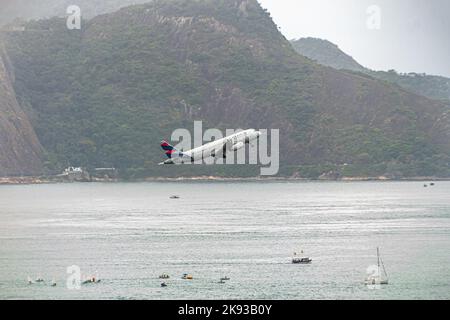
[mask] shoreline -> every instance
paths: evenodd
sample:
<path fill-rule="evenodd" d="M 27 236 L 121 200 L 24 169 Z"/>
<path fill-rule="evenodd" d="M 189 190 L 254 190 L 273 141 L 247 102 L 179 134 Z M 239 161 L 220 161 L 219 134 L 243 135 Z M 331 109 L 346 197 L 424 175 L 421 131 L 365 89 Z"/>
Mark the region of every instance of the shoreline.
<path fill-rule="evenodd" d="M 0 177 L 0 185 L 28 185 L 51 184 L 64 184 L 77 182 L 80 183 L 134 183 L 157 182 L 425 182 L 446 181 L 450 181 L 450 178 L 432 177 L 420 177 L 398 178 L 376 177 L 345 177 L 337 179 L 322 178 L 318 179 L 311 179 L 295 177 L 260 177 L 238 178 L 233 178 L 210 176 L 198 176 L 196 177 L 180 177 L 176 178 L 164 177 L 153 177 L 129 180 L 121 179 L 95 179 L 91 181 L 69 181 L 58 178 L 46 177 Z"/>

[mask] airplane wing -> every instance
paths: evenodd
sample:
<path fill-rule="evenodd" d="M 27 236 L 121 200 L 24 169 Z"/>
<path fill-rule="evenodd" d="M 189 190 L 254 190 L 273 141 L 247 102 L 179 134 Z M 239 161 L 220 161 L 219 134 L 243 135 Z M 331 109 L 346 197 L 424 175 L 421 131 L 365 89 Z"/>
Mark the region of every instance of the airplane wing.
<path fill-rule="evenodd" d="M 212 155 L 212 156 L 216 158 L 220 158 L 221 157 L 225 159 L 227 155 L 227 153 L 231 151 L 232 143 L 232 141 L 231 140 L 227 140 L 226 143 L 224 143 L 222 147 L 218 147 L 215 151 L 212 151 L 216 154 Z"/>
<path fill-rule="evenodd" d="M 228 153 L 236 152 L 238 150 L 244 147 L 246 143 L 242 142 L 234 142 L 230 139 L 228 139 L 225 144 L 224 143 L 222 147 L 218 147 L 217 150 L 213 151 L 214 154 L 210 155 L 216 158 L 222 157 L 225 159 Z"/>

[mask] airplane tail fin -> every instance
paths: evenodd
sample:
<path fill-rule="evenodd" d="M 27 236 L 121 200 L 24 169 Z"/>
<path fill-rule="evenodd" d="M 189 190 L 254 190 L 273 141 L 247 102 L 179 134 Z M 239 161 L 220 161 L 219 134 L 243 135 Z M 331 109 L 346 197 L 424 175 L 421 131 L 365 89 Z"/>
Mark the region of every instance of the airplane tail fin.
<path fill-rule="evenodd" d="M 174 147 L 167 142 L 166 141 L 162 141 L 161 143 L 161 147 L 165 152 L 165 153 L 169 159 L 171 159 L 174 152 L 175 153 L 177 151 Z"/>

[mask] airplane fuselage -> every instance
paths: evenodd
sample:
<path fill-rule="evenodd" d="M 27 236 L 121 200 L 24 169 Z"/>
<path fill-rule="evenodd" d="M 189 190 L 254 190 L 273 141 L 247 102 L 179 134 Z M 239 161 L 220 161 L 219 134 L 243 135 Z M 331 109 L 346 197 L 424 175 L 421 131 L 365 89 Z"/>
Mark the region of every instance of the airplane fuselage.
<path fill-rule="evenodd" d="M 185 152 L 179 152 L 177 151 L 173 153 L 172 158 L 160 164 L 173 164 L 194 163 L 211 158 L 217 158 L 221 157 L 226 158 L 227 153 L 234 152 L 242 148 L 247 144 L 258 139 L 261 133 L 253 129 L 248 129 L 250 130 L 241 131 L 227 137 L 210 142 L 204 145 Z"/>

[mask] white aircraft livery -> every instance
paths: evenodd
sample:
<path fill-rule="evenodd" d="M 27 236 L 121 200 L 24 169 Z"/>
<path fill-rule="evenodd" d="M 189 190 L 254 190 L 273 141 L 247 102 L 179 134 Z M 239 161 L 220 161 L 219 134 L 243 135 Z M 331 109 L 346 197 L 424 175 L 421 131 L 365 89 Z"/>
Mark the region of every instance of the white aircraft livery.
<path fill-rule="evenodd" d="M 212 158 L 217 158 L 221 157 L 226 158 L 228 152 L 235 152 L 253 141 L 258 140 L 262 133 L 253 129 L 248 129 L 250 130 L 241 131 L 227 137 L 206 144 L 200 147 L 187 151 L 179 151 L 167 142 L 162 140 L 161 146 L 169 159 L 159 164 L 162 165 L 166 165 L 190 163 L 195 163 L 202 160 Z"/>

